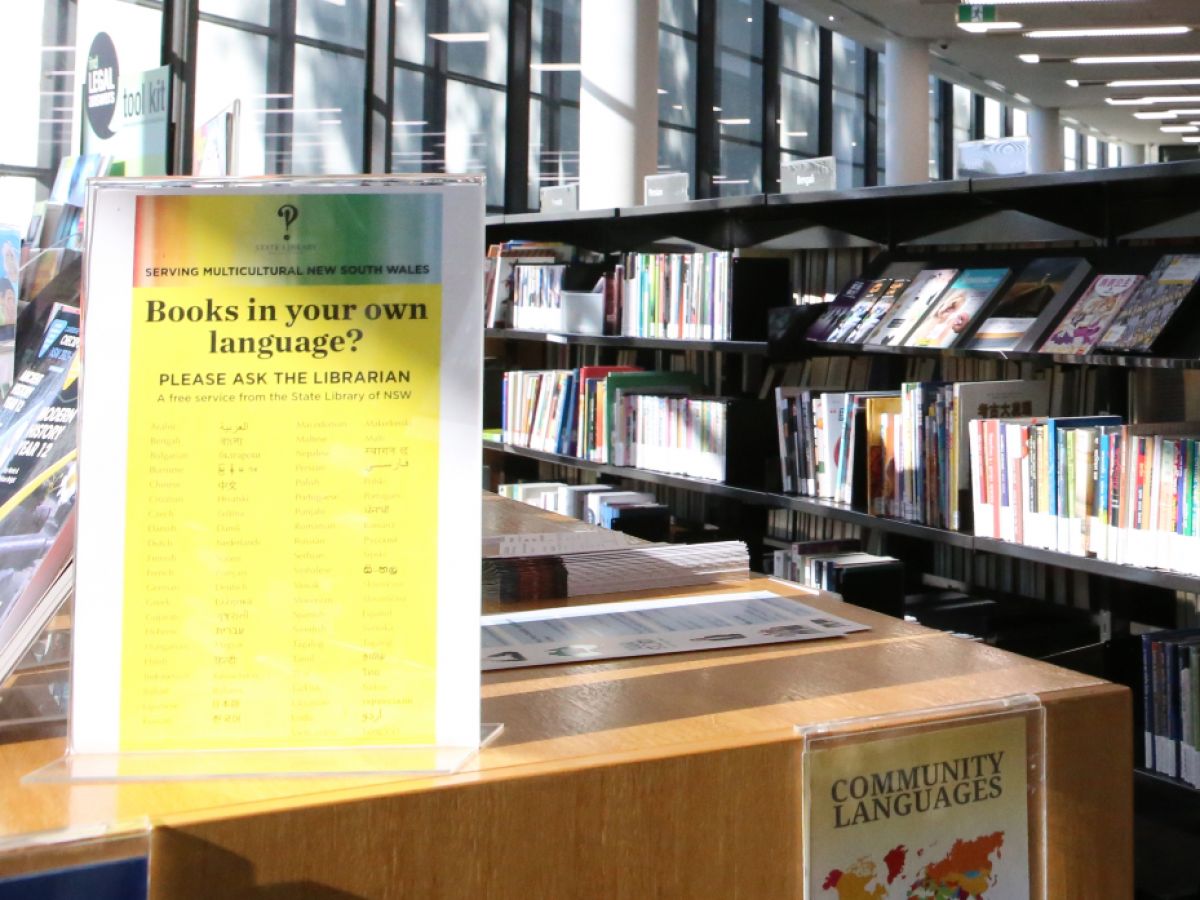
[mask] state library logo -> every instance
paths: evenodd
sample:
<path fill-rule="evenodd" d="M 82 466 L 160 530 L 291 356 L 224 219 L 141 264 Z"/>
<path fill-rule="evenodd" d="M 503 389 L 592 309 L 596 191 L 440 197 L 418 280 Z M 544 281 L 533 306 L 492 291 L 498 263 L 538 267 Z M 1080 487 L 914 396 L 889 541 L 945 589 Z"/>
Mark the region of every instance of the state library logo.
<path fill-rule="evenodd" d="M 320 245 L 316 242 L 301 243 L 303 242 L 293 241 L 294 233 L 293 227 L 301 217 L 301 210 L 296 204 L 288 202 L 281 205 L 275 210 L 272 216 L 273 220 L 269 229 L 264 227 L 264 231 L 278 231 L 278 220 L 282 220 L 283 228 L 280 241 L 255 244 L 255 251 L 271 254 L 306 252 L 316 250 Z"/>

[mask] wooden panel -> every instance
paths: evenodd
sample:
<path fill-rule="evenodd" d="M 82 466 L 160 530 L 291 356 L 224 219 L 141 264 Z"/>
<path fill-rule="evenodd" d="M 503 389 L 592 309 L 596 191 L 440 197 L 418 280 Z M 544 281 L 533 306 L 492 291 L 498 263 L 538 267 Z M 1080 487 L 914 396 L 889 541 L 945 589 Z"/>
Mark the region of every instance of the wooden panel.
<path fill-rule="evenodd" d="M 522 900 L 533 898 L 637 900 L 662 896 L 720 900 L 764 900 L 799 897 L 799 742 L 791 740 L 738 749 L 605 766 L 387 798 L 376 798 L 288 812 L 267 813 L 156 831 L 152 856 L 152 897 L 176 900 L 268 896 L 315 898 L 363 897 Z"/>

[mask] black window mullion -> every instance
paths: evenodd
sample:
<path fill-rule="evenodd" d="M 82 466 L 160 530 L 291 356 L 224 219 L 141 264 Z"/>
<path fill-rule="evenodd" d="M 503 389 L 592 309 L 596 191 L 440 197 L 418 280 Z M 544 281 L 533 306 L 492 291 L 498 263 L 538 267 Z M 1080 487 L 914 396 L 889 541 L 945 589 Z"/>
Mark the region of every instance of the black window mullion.
<path fill-rule="evenodd" d="M 818 156 L 833 156 L 833 33 L 822 26 L 819 30 L 819 60 L 818 127 Z"/>
<path fill-rule="evenodd" d="M 778 5 L 768 1 L 764 6 L 763 22 L 762 101 L 762 181 L 761 190 L 765 193 L 775 193 L 779 191 L 780 155 L 781 137 L 780 132 L 781 100 L 780 68 L 782 32 Z"/>
<path fill-rule="evenodd" d="M 422 144 L 422 172 L 437 172 L 443 167 L 443 162 L 437 159 L 437 145 L 445 146 L 446 116 L 446 83 L 448 68 L 448 47 L 446 43 L 426 36 L 426 45 L 423 114 L 426 123 Z M 426 8 L 425 22 L 427 33 L 445 33 L 448 29 L 448 4 L 441 0 L 425 0 Z"/>
<path fill-rule="evenodd" d="M 368 27 L 365 62 L 362 170 L 367 173 L 389 172 L 391 168 L 391 124 L 394 106 L 394 80 L 392 76 L 391 60 L 394 56 L 394 3 L 383 0 L 368 0 Z"/>
<path fill-rule="evenodd" d="M 977 93 L 972 93 L 971 116 L 971 124 L 970 135 L 972 140 L 979 140 L 985 138 L 985 98 L 981 95 Z"/>
<path fill-rule="evenodd" d="M 696 108 L 695 171 L 695 199 L 702 199 L 714 196 L 713 178 L 719 165 L 719 151 L 716 116 L 713 109 L 717 104 L 716 78 L 717 56 L 716 39 L 717 21 L 716 0 L 698 0 Z"/>
<path fill-rule="evenodd" d="M 1008 104 L 1004 104 L 1002 110 L 1002 137 L 1009 138 L 1013 136 L 1014 128 L 1014 108 Z"/>
<path fill-rule="evenodd" d="M 954 95 L 952 82 L 938 80 L 937 84 L 940 125 L 940 131 L 938 137 L 940 147 L 939 176 L 941 180 L 953 180 L 955 175 L 954 128 Z"/>
<path fill-rule="evenodd" d="M 869 48 L 865 48 L 863 64 L 865 69 L 864 124 L 863 140 L 864 154 L 864 185 L 871 186 L 878 184 L 878 155 L 879 133 L 878 121 L 879 99 L 879 57 L 877 52 Z"/>
<path fill-rule="evenodd" d="M 265 110 L 294 108 L 295 28 L 295 8 L 291 0 L 271 0 L 269 20 L 272 35 L 268 45 L 267 94 L 275 95 L 264 100 Z M 267 123 L 273 136 L 266 138 L 266 148 L 270 158 L 269 171 L 279 175 L 291 168 L 289 163 L 286 167 L 284 157 L 292 152 L 292 132 L 294 128 L 294 115 L 267 115 Z"/>
<path fill-rule="evenodd" d="M 160 64 L 170 68 L 171 117 L 171 138 L 168 143 L 166 164 L 168 173 L 191 175 L 192 165 L 196 80 L 196 56 L 199 16 L 199 0 L 167 0 L 162 9 L 161 49 Z"/>
<path fill-rule="evenodd" d="M 528 210 L 529 179 L 530 72 L 532 33 L 532 0 L 509 0 L 508 39 L 504 181 L 504 209 L 508 212 L 523 212 Z"/>

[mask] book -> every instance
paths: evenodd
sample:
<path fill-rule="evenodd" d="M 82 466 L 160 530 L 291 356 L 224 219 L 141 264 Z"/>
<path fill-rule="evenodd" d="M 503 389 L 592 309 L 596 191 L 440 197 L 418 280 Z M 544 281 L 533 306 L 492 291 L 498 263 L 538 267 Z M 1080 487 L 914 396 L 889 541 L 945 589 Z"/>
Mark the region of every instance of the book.
<path fill-rule="evenodd" d="M 902 345 L 958 274 L 958 269 L 927 269 L 918 273 L 875 329 L 864 340 L 865 344 L 888 346 Z"/>
<path fill-rule="evenodd" d="M 896 304 L 904 292 L 911 283 L 909 279 L 898 278 L 891 281 L 887 288 L 862 319 L 843 340 L 848 343 L 862 343 L 869 334 L 873 333 L 882 321 Z"/>
<path fill-rule="evenodd" d="M 872 282 L 865 279 L 856 279 L 847 285 L 827 307 L 820 317 L 809 327 L 806 337 L 809 341 L 828 341 L 838 329 L 844 319 L 854 308 L 860 297 Z"/>
<path fill-rule="evenodd" d="M 875 304 L 885 293 L 890 283 L 890 279 L 880 278 L 871 281 L 848 312 L 841 320 L 826 340 L 830 342 L 847 342 L 849 337 L 868 315 Z"/>
<path fill-rule="evenodd" d="M 985 319 L 967 343 L 968 349 L 1019 351 L 1032 349 L 1040 340 L 1053 321 L 1057 320 L 1065 306 L 1076 294 L 1091 268 L 1090 263 L 1079 257 L 1046 257 L 1035 259 L 1023 268 L 996 303 L 987 310 Z"/>
<path fill-rule="evenodd" d="M 1144 279 L 1141 275 L 1103 274 L 1097 276 L 1065 315 L 1040 348 L 1041 352 L 1081 355 L 1091 352 L 1129 299 L 1136 291 Z"/>
<path fill-rule="evenodd" d="M 1150 352 L 1185 302 L 1194 292 L 1200 277 L 1200 255 L 1168 255 L 1161 258 L 1134 294 L 1123 306 L 1099 342 L 1099 348 L 1119 352 Z"/>
<path fill-rule="evenodd" d="M 1011 270 L 1004 268 L 963 270 L 941 296 L 906 341 L 904 346 L 942 348 L 952 347 L 969 331 L 972 323 L 983 309 L 993 300 L 1009 277 Z"/>

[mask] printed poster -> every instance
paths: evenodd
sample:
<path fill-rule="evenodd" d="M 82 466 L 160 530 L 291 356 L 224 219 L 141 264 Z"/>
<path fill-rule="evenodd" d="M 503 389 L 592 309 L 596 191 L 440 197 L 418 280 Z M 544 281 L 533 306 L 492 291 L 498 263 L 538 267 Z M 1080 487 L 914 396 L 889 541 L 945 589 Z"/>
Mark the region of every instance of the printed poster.
<path fill-rule="evenodd" d="M 1027 717 L 1016 713 L 971 724 L 944 724 L 867 733 L 844 743 L 834 739 L 816 739 L 805 753 L 807 821 L 806 898 L 812 900 L 936 900 L 965 897 L 975 900 L 1023 900 L 1031 896 L 1027 765 Z"/>
<path fill-rule="evenodd" d="M 479 448 L 481 333 L 482 188 L 479 183 L 411 184 L 357 178 L 346 187 L 295 180 L 195 191 L 186 182 L 111 182 L 96 190 L 88 262 L 81 439 L 75 646 L 71 749 L 76 754 L 138 751 L 279 749 L 479 744 L 478 566 L 461 565 L 461 548 L 480 545 Z"/>

